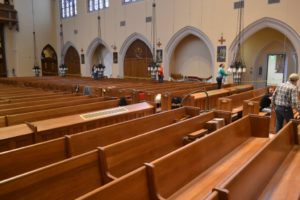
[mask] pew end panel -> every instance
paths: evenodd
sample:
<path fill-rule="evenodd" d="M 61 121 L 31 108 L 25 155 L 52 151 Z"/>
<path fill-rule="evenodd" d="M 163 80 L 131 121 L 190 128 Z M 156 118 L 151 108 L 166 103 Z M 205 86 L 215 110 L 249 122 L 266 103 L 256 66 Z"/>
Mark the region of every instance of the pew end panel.
<path fill-rule="evenodd" d="M 220 98 L 219 97 L 217 104 L 217 110 L 232 111 L 233 108 L 232 101 L 231 99 L 224 97 Z"/>
<path fill-rule="evenodd" d="M 269 135 L 270 117 L 265 116 L 253 115 L 249 115 L 251 131 L 251 135 L 254 137 L 261 137 L 268 138 L 269 136 Z"/>
<path fill-rule="evenodd" d="M 97 199 L 130 200 L 134 199 L 139 200 L 151 200 L 150 195 L 150 191 L 148 183 L 146 170 L 144 166 L 134 171 L 129 173 L 114 181 L 105 185 L 86 194 L 78 198 L 77 200 L 92 200 Z"/>
<path fill-rule="evenodd" d="M 231 123 L 232 121 L 232 115 L 230 111 L 216 110 L 214 111 L 215 115 L 215 118 L 224 118 L 225 122 L 225 125 L 227 125 Z"/>
<path fill-rule="evenodd" d="M 249 114 L 259 114 L 259 111 L 260 107 L 259 102 L 254 101 L 250 100 L 244 100 L 243 105 L 243 116 L 245 116 Z"/>

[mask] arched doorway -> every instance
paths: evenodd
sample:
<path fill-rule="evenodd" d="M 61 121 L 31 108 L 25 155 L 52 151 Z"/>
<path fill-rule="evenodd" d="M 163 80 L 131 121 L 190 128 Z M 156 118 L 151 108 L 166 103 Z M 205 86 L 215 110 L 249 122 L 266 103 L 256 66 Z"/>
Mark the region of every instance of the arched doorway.
<path fill-rule="evenodd" d="M 54 49 L 51 45 L 47 44 L 43 49 L 41 55 L 42 71 L 42 75 L 45 76 L 54 76 L 58 75 L 58 66 L 57 55 Z"/>
<path fill-rule="evenodd" d="M 70 46 L 67 50 L 65 55 L 64 62 L 68 69 L 67 71 L 67 75 L 77 76 L 81 76 L 80 65 L 80 58 L 78 53 L 76 49 L 72 46 Z"/>
<path fill-rule="evenodd" d="M 272 82 L 270 79 L 270 70 L 274 71 L 273 76 L 277 80 L 274 85 L 277 83 L 286 81 L 289 74 L 295 72 L 299 71 L 298 55 L 300 51 L 300 39 L 297 33 L 293 29 L 283 22 L 276 19 L 266 17 L 256 21 L 246 27 L 242 32 L 243 36 L 241 41 L 243 50 L 243 55 L 246 66 L 246 72 L 242 78 L 242 82 L 251 82 L 256 88 L 264 87 Z M 229 47 L 229 57 L 231 61 L 237 48 L 238 42 L 238 36 Z M 276 71 L 275 67 L 272 69 L 269 64 L 273 62 L 274 66 L 279 67 L 284 70 Z M 280 60 L 281 66 L 277 66 L 279 62 Z M 277 60 L 273 58 L 279 58 Z"/>
<path fill-rule="evenodd" d="M 142 40 L 138 39 L 137 39 L 130 45 L 125 55 L 124 62 L 124 77 L 127 78 L 150 78 L 150 74 L 148 72 L 148 66 L 152 61 L 152 55 L 151 51 L 148 47 Z"/>
<path fill-rule="evenodd" d="M 274 29 L 268 28 L 264 28 L 254 34 L 245 41 L 243 45 L 244 47 L 245 55 L 244 55 L 246 66 L 249 70 L 248 71 L 243 78 L 246 80 L 253 82 L 255 86 L 259 88 L 268 85 L 275 85 L 287 81 L 288 75 L 294 72 L 297 72 L 297 62 L 296 51 L 290 40 L 287 38 L 280 32 Z"/>

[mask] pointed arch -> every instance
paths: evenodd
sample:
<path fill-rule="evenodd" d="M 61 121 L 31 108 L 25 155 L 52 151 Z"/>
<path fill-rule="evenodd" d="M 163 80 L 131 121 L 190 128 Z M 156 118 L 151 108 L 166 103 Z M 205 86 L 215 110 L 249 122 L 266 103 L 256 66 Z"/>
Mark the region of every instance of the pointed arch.
<path fill-rule="evenodd" d="M 87 49 L 86 54 L 87 59 L 86 60 L 86 69 L 85 71 L 87 75 L 91 74 L 92 60 L 94 54 L 96 49 L 100 45 L 104 46 L 105 49 L 104 54 L 104 60 L 103 58 L 104 63 L 102 63 L 106 66 L 104 74 L 109 77 L 112 73 L 112 53 L 110 50 L 109 46 L 105 41 L 98 37 L 97 37 L 90 43 Z"/>
<path fill-rule="evenodd" d="M 214 71 L 214 63 L 213 61 L 215 57 L 214 49 L 214 45 L 206 34 L 200 30 L 194 27 L 190 26 L 186 26 L 175 33 L 171 38 L 166 46 L 165 51 L 165 56 L 166 60 L 165 65 L 165 73 L 167 77 L 171 73 L 169 72 L 170 68 L 170 63 L 171 57 L 176 48 L 181 41 L 186 37 L 190 35 L 192 35 L 200 39 L 206 46 L 208 48 L 211 59 L 210 62 L 210 67 L 213 74 L 215 74 Z"/>
<path fill-rule="evenodd" d="M 58 74 L 58 66 L 57 55 L 55 49 L 49 44 L 47 44 L 42 50 L 41 55 L 42 73 L 43 76 L 57 76 Z"/>
<path fill-rule="evenodd" d="M 65 57 L 67 50 L 71 47 L 75 48 L 78 54 L 80 53 L 78 52 L 76 46 L 71 42 L 69 41 L 65 43 L 62 50 L 63 59 L 65 59 Z M 61 61 L 62 63 L 62 60 Z"/>
<path fill-rule="evenodd" d="M 121 48 L 120 47 L 119 56 L 119 75 L 122 77 L 124 77 L 124 61 L 126 53 L 128 49 L 134 41 L 139 40 L 140 40 L 145 43 L 148 48 L 151 49 L 152 49 L 152 47 L 151 43 L 146 37 L 139 33 L 138 33 L 134 32 L 136 33 L 131 34 L 124 42 Z"/>
<path fill-rule="evenodd" d="M 258 20 L 252 23 L 242 30 L 242 34 L 241 43 L 243 43 L 251 36 L 257 32 L 265 28 L 271 28 L 283 34 L 290 40 L 296 51 L 297 56 L 299 57 L 300 49 L 300 37 L 296 31 L 291 27 L 287 24 L 277 19 L 266 17 L 263 18 Z M 229 61 L 231 62 L 234 54 L 237 49 L 239 36 L 238 38 L 238 35 L 233 41 L 229 48 Z M 298 67 L 298 72 L 299 70 L 299 65 Z"/>
<path fill-rule="evenodd" d="M 80 55 L 77 49 L 72 43 L 68 41 L 64 46 L 62 52 L 63 52 L 62 56 L 63 55 L 64 62 L 67 66 L 68 70 L 67 72 L 67 75 L 70 75 L 81 76 L 81 71 L 80 58 L 79 54 Z"/>

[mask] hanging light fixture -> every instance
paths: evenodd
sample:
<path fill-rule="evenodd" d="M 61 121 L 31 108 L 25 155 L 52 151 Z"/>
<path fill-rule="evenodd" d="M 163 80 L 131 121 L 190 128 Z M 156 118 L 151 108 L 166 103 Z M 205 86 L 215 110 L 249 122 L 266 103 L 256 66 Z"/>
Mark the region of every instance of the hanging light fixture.
<path fill-rule="evenodd" d="M 152 40 L 152 52 L 153 58 L 152 62 L 148 65 L 148 71 L 151 75 L 152 79 L 155 80 L 157 79 L 158 67 L 158 65 L 156 61 L 156 5 L 155 0 L 153 0 L 152 7 Z"/>
<path fill-rule="evenodd" d="M 34 57 L 34 62 L 33 71 L 36 77 L 38 77 L 40 74 L 40 68 L 38 64 L 37 57 L 36 38 L 35 27 L 35 23 L 34 8 L 34 4 L 33 6 L 34 0 L 32 0 L 32 11 L 33 27 L 33 41 Z"/>
<path fill-rule="evenodd" d="M 243 26 L 244 8 L 244 0 L 241 0 L 239 1 L 240 7 L 238 10 L 238 31 L 237 36 L 238 41 L 237 48 L 234 54 L 232 62 L 230 66 L 229 71 L 232 72 L 233 76 L 233 82 L 239 84 L 241 84 L 242 76 L 242 74 L 246 72 L 246 66 L 243 57 L 243 49 L 241 43 L 241 42 L 243 35 L 242 30 Z"/>
<path fill-rule="evenodd" d="M 93 72 L 93 76 L 95 80 L 99 78 L 103 78 L 104 76 L 105 66 L 101 63 L 103 63 L 101 52 L 100 50 L 100 54 L 98 57 L 98 64 L 94 65 L 92 70 Z M 99 37 L 98 43 L 98 47 L 100 47 L 101 43 L 100 40 L 102 39 L 101 32 L 101 18 L 98 10 L 98 18 L 97 16 L 98 24 L 98 39 Z M 98 8 L 99 10 L 101 9 L 99 8 Z M 101 48 L 98 49 L 102 50 L 101 49 Z"/>
<path fill-rule="evenodd" d="M 60 38 L 61 42 L 60 40 L 61 46 L 61 65 L 59 67 L 59 75 L 63 77 L 66 75 L 66 72 L 68 69 L 64 62 L 64 57 L 63 50 L 64 42 L 63 29 L 63 25 L 61 20 L 60 27 Z"/>

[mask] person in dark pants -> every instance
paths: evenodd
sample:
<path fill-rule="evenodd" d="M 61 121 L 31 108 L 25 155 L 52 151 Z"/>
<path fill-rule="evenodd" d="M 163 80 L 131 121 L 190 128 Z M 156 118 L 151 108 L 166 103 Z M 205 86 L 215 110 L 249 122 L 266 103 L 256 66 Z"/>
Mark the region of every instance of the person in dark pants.
<path fill-rule="evenodd" d="M 216 81 L 217 81 L 217 85 L 218 87 L 216 88 L 220 89 L 222 85 L 223 77 L 226 76 L 227 76 L 227 75 L 224 69 L 224 64 L 220 64 L 219 67 L 217 76 Z"/>
<path fill-rule="evenodd" d="M 295 73 L 293 73 L 289 76 L 289 80 L 285 83 L 279 85 L 276 89 L 272 98 L 272 102 L 273 101 L 275 106 L 276 120 L 276 132 L 278 132 L 283 126 L 284 120 L 289 123 L 289 120 L 294 118 L 293 113 L 293 108 L 295 108 L 299 113 L 300 109 L 300 105 L 298 99 L 298 94 L 297 83 L 299 79 L 299 75 Z"/>

